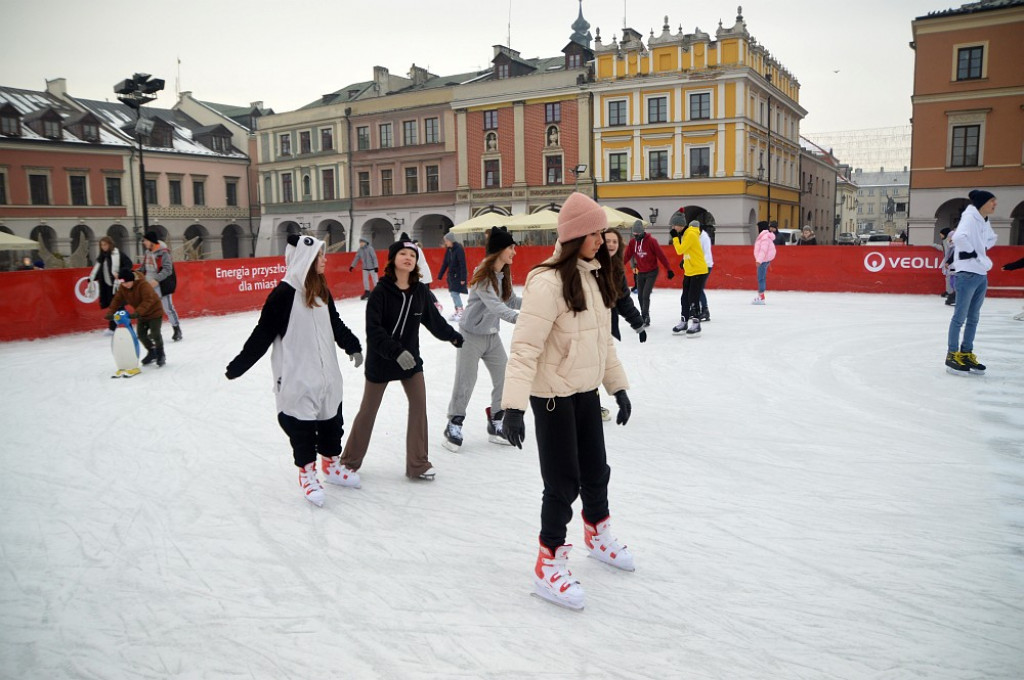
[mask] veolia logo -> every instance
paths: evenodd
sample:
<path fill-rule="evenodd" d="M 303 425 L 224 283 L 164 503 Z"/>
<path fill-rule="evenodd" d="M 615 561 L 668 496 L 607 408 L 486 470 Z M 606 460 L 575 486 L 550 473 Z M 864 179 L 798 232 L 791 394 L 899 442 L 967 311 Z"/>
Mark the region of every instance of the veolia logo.
<path fill-rule="evenodd" d="M 892 269 L 908 269 L 913 270 L 938 268 L 941 262 L 941 257 L 904 256 L 888 257 L 877 251 L 871 251 L 864 257 L 864 268 L 873 273 L 881 271 L 887 265 Z"/>
<path fill-rule="evenodd" d="M 871 273 L 877 272 L 884 268 L 885 264 L 885 257 L 880 253 L 876 251 L 872 251 L 867 254 L 864 259 L 864 267 Z"/>
<path fill-rule="evenodd" d="M 99 297 L 98 284 L 89 285 L 89 277 L 82 277 L 75 283 L 75 294 L 78 300 L 84 303 L 94 303 Z"/>

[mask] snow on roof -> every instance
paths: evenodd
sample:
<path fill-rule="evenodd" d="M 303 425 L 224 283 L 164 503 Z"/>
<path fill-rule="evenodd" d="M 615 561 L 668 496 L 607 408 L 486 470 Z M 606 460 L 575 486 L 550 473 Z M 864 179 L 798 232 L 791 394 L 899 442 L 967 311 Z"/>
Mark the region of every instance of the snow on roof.
<path fill-rule="evenodd" d="M 45 92 L 32 91 L 0 86 L 0 104 L 9 103 L 22 114 L 23 118 L 33 113 L 46 109 L 53 109 L 67 122 L 73 118 L 77 119 L 82 114 L 60 99 Z M 23 122 L 21 126 L 20 140 L 78 143 L 90 145 L 98 143 L 76 137 L 70 130 L 64 129 L 60 140 L 55 140 L 38 134 Z M 128 146 L 131 142 L 116 132 L 101 124 L 99 131 L 99 144 L 118 146 Z"/>

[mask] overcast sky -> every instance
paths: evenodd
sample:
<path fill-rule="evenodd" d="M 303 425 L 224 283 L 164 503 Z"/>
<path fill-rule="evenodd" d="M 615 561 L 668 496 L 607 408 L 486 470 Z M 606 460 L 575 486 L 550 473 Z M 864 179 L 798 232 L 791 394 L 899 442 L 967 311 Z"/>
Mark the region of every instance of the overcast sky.
<path fill-rule="evenodd" d="M 568 40 L 579 6 L 577 0 L 439 0 L 434 2 L 323 0 L 252 0 L 242 3 L 219 0 L 181 0 L 168 4 L 130 0 L 6 0 L 0 29 L 0 85 L 43 90 L 47 79 L 65 77 L 71 95 L 93 99 L 113 99 L 112 85 L 139 70 L 166 79 L 167 89 L 156 105 L 172 107 L 180 67 L 180 88 L 203 100 L 242 105 L 258 100 L 278 112 L 292 110 L 351 83 L 371 79 L 373 66 L 382 65 L 403 76 L 413 62 L 441 76 L 487 67 L 494 44 L 505 44 L 511 31 L 511 46 L 527 58 L 558 55 Z M 821 132 L 907 125 L 911 114 L 913 51 L 908 47 L 914 17 L 961 4 L 961 0 L 865 0 L 855 3 L 790 0 L 784 3 L 760 1 L 742 5 L 748 29 L 801 83 L 801 103 L 809 112 L 800 130 Z M 720 19 L 728 27 L 734 23 L 738 3 L 713 0 L 696 3 L 647 0 L 583 0 L 583 14 L 606 43 L 621 32 L 623 22 L 647 36 L 652 28 L 659 35 L 666 11 L 673 34 L 681 24 L 687 34 L 697 27 L 713 36 Z"/>

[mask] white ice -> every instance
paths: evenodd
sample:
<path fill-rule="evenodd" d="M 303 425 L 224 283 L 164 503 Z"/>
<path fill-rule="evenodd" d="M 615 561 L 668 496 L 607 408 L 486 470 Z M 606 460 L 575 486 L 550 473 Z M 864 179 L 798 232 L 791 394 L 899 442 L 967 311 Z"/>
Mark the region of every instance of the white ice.
<path fill-rule="evenodd" d="M 585 557 L 578 514 L 570 525 L 571 567 L 586 591 L 586 609 L 573 613 L 531 596 L 542 486 L 532 438 L 522 451 L 487 443 L 483 413 L 491 385 L 482 369 L 458 455 L 440 446 L 456 350 L 422 332 L 435 482 L 413 482 L 403 477 L 405 397 L 398 385 L 388 389 L 358 490 L 329 487 L 323 509 L 302 498 L 287 441 L 276 423 L 268 357 L 232 383 L 222 373 L 255 324 L 257 313 L 183 320 L 184 341 L 167 345 L 168 365 L 115 381 L 108 340 L 100 332 L 0 345 L 3 401 L 0 492 L 0 678 L 102 678 L 716 678 L 721 679 L 1022 678 L 1024 670 L 1024 322 L 1012 320 L 1022 301 L 991 298 L 985 302 L 975 350 L 989 369 L 985 377 L 950 377 L 943 368 L 949 310 L 937 296 L 769 293 L 767 307 L 751 306 L 749 292 L 711 290 L 711 320 L 698 340 L 673 336 L 679 292 L 659 289 L 654 296 L 649 341 L 642 345 L 628 328 L 618 348 L 630 374 L 633 417 L 625 428 L 606 423 L 613 530 L 634 552 L 638 570 L 627 574 Z M 362 373 L 343 360 L 346 421 L 353 421 L 362 390 Z M 340 301 L 341 316 L 362 338 L 363 302 Z M 450 314 L 451 303 L 444 289 L 436 291 Z"/>

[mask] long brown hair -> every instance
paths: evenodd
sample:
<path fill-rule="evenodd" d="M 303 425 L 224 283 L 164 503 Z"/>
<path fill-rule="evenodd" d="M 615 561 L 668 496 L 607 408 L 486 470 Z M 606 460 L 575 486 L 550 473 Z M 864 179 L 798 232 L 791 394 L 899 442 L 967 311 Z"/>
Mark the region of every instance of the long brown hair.
<path fill-rule="evenodd" d="M 624 243 L 621 234 L 617 229 L 609 227 L 604 234 L 610 233 L 618 237 L 618 247 L 615 254 L 608 253 L 610 262 L 609 267 L 609 273 L 616 288 L 617 296 L 620 298 L 624 291 L 619 289 L 625 276 L 625 268 L 623 256 L 624 248 Z M 602 247 L 607 251 L 607 242 Z"/>
<path fill-rule="evenodd" d="M 326 278 L 324 275 L 317 272 L 317 267 L 318 255 L 308 270 L 304 283 L 305 295 L 305 302 L 306 306 L 311 308 L 319 306 L 318 299 L 323 301 L 326 305 L 330 293 Z"/>
<path fill-rule="evenodd" d="M 508 264 L 503 265 L 501 271 L 503 275 L 500 291 L 494 267 L 494 264 L 503 251 L 487 255 L 474 272 L 469 285 L 471 287 L 483 281 L 488 282 L 494 290 L 497 295 L 504 301 L 510 300 L 512 294 L 511 270 Z"/>
<path fill-rule="evenodd" d="M 562 283 L 563 298 L 570 309 L 575 313 L 581 312 L 587 309 L 585 296 L 577 262 L 585 235 L 560 244 L 561 251 L 555 260 L 535 265 L 534 269 L 544 268 L 557 270 Z M 602 239 L 602 244 L 594 257 L 602 267 L 594 272 L 604 305 L 608 308 L 613 308 L 618 299 L 616 292 L 618 287 L 610 275 L 610 262 L 607 248 Z"/>

